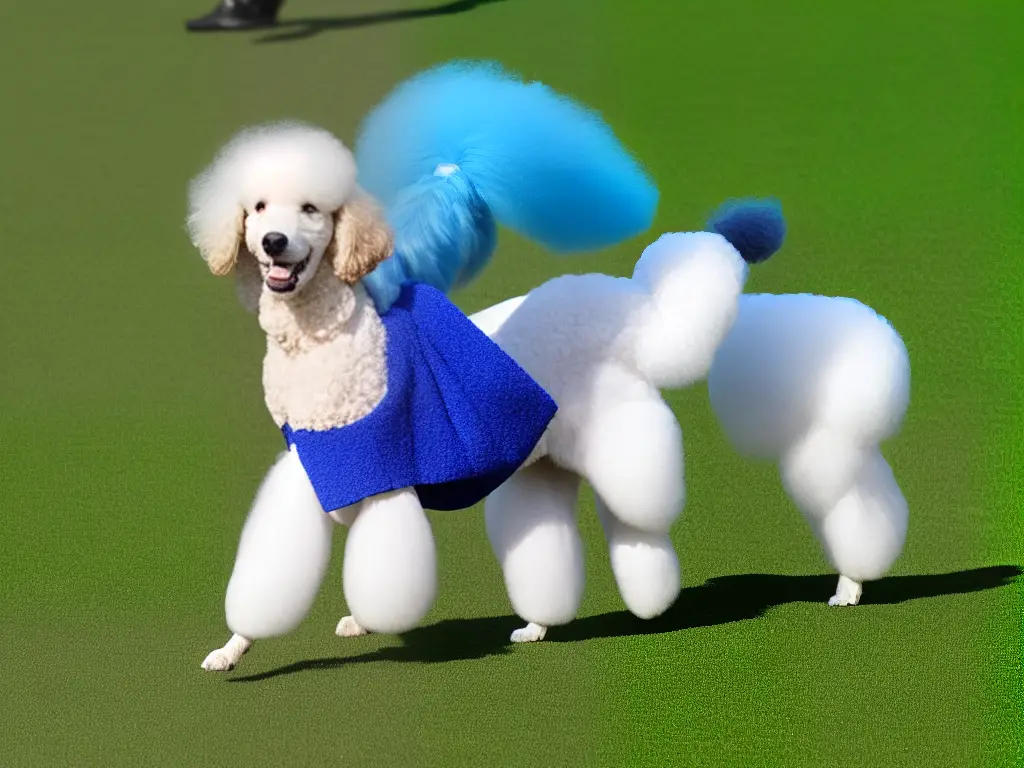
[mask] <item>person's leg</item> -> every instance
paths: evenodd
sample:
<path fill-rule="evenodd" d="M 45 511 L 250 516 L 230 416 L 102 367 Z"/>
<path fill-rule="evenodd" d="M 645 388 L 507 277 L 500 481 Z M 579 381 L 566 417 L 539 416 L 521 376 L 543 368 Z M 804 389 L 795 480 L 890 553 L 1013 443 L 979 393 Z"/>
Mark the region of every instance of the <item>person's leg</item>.
<path fill-rule="evenodd" d="M 187 21 L 186 26 L 189 31 L 201 31 L 242 30 L 275 25 L 278 12 L 285 0 L 220 0 L 217 6 L 209 13 L 204 16 Z"/>

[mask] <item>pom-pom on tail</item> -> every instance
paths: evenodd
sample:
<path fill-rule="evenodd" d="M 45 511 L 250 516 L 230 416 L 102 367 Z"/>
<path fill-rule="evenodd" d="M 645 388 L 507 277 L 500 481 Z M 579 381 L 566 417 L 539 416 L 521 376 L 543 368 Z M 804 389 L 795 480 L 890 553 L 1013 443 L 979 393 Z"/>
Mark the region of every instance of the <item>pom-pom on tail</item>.
<path fill-rule="evenodd" d="M 711 217 L 707 226 L 708 230 L 722 235 L 740 254 L 746 263 L 755 264 L 765 261 L 781 248 L 786 234 L 786 224 L 779 201 L 770 199 L 740 199 L 727 201 Z"/>
<path fill-rule="evenodd" d="M 355 146 L 360 186 L 384 204 L 396 232 L 396 253 L 403 266 L 383 266 L 367 283 L 377 296 L 401 273 L 408 279 L 423 279 L 446 291 L 478 273 L 493 253 L 493 242 L 486 248 L 487 233 L 432 254 L 426 246 L 431 239 L 453 243 L 466 236 L 465 223 L 478 220 L 485 229 L 494 222 L 478 212 L 453 213 L 448 206 L 483 204 L 496 221 L 557 252 L 587 251 L 606 247 L 646 231 L 652 223 L 659 195 L 653 182 L 598 114 L 540 83 L 525 83 L 492 62 L 454 62 L 425 71 L 400 85 L 365 119 Z"/>

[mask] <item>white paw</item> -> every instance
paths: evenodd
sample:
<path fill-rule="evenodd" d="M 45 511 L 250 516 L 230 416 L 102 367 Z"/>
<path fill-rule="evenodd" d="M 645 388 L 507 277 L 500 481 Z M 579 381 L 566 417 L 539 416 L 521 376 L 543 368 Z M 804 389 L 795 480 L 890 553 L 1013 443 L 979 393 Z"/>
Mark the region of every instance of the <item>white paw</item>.
<path fill-rule="evenodd" d="M 235 661 L 223 648 L 212 651 L 202 663 L 202 668 L 207 671 L 227 671 L 232 669 L 235 665 Z"/>
<path fill-rule="evenodd" d="M 546 634 L 546 627 L 532 622 L 525 627 L 514 631 L 511 635 L 511 642 L 517 643 L 534 642 L 543 640 Z"/>
<path fill-rule="evenodd" d="M 345 616 L 339 622 L 336 628 L 336 635 L 340 637 L 355 637 L 368 634 L 368 631 L 358 624 L 352 616 Z"/>
<path fill-rule="evenodd" d="M 855 581 L 844 576 L 840 576 L 835 595 L 829 599 L 828 604 L 831 606 L 853 606 L 858 604 L 862 594 L 862 585 Z"/>

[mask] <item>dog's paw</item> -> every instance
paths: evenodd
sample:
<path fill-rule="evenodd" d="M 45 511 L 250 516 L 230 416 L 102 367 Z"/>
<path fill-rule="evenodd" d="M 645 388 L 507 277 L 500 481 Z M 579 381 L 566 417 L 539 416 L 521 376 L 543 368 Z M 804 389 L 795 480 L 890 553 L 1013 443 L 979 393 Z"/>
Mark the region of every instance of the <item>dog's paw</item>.
<path fill-rule="evenodd" d="M 546 627 L 532 622 L 525 627 L 514 631 L 511 635 L 511 642 L 517 643 L 536 642 L 543 640 L 546 634 Z"/>
<path fill-rule="evenodd" d="M 358 624 L 353 616 L 345 616 L 339 622 L 336 628 L 336 635 L 340 637 L 355 637 L 368 634 L 368 631 Z"/>
<path fill-rule="evenodd" d="M 235 665 L 236 661 L 223 648 L 212 651 L 202 663 L 202 669 L 209 671 L 230 671 Z"/>
<path fill-rule="evenodd" d="M 844 576 L 840 576 L 835 595 L 829 599 L 828 604 L 833 607 L 838 606 L 853 606 L 859 603 L 862 593 L 862 585 Z"/>

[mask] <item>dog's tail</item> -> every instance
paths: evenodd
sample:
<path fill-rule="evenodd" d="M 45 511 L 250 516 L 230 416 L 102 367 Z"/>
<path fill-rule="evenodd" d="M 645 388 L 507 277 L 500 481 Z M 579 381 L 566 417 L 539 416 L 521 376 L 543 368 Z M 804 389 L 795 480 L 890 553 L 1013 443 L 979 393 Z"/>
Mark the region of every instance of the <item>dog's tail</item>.
<path fill-rule="evenodd" d="M 493 63 L 456 61 L 426 71 L 398 86 L 365 120 L 355 146 L 360 185 L 384 205 L 396 236 L 395 254 L 364 281 L 379 305 L 389 306 L 403 280 L 420 280 L 447 292 L 472 280 L 490 260 L 495 248 L 497 222 L 560 253 L 596 250 L 640 234 L 651 226 L 659 197 L 655 185 L 598 114 L 537 82 L 527 84 Z"/>
<path fill-rule="evenodd" d="M 706 376 L 718 348 L 730 329 L 738 311 L 738 302 L 746 281 L 749 265 L 763 262 L 781 248 L 787 230 L 780 204 L 772 200 L 745 199 L 729 201 L 718 209 L 707 225 L 708 231 L 665 234 L 645 249 L 634 270 L 633 278 L 651 297 L 644 325 L 637 336 L 637 365 L 651 383 L 659 388 L 673 389 L 690 385 Z"/>

